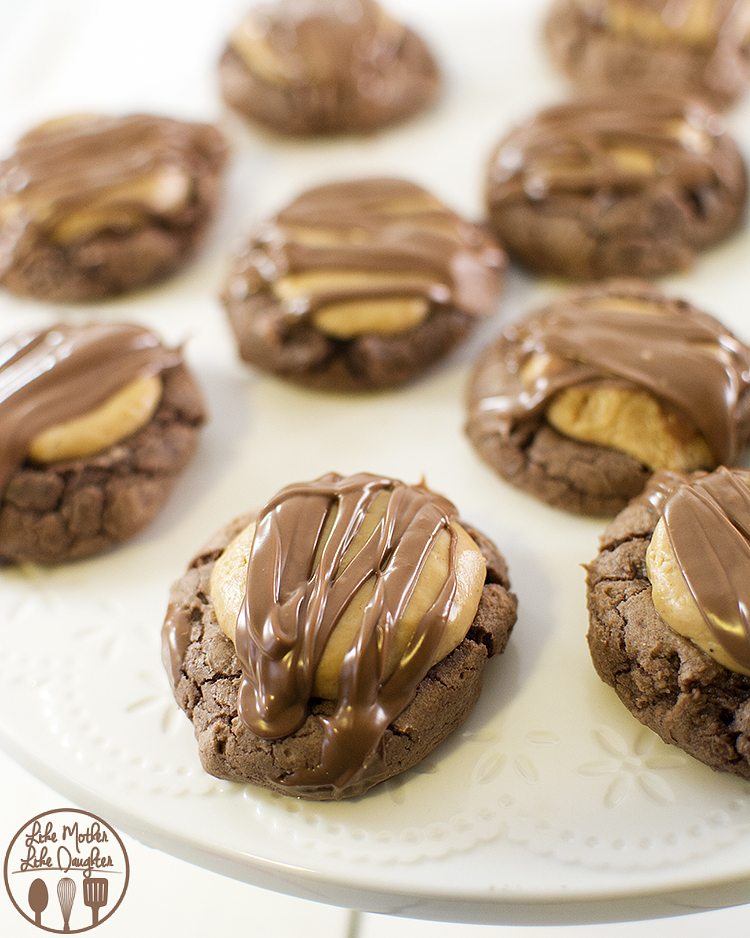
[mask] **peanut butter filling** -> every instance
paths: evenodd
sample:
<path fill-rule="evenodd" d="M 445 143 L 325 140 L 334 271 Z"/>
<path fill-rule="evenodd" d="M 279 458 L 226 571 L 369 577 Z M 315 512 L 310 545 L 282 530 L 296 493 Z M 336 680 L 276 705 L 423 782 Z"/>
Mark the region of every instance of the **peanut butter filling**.
<path fill-rule="evenodd" d="M 78 459 L 101 452 L 142 429 L 151 419 L 162 397 L 162 381 L 160 376 L 154 375 L 134 380 L 97 407 L 82 415 L 52 426 L 35 436 L 29 445 L 28 455 L 31 460 L 41 463 L 51 463 L 66 460 Z"/>
<path fill-rule="evenodd" d="M 740 674 L 750 675 L 750 473 L 722 468 L 693 482 L 669 483 L 669 491 L 662 494 L 655 483 L 655 503 L 660 505 L 662 516 L 656 526 L 646 556 L 647 572 L 651 585 L 652 600 L 657 611 L 670 628 L 689 639 L 721 665 Z"/>
<path fill-rule="evenodd" d="M 464 638 L 475 616 L 485 580 L 485 561 L 477 546 L 457 522 L 455 507 L 425 488 L 367 474 L 343 477 L 330 473 L 313 482 L 286 487 L 262 510 L 255 525 L 248 526 L 218 559 L 211 578 L 211 597 L 221 627 L 234 642 L 243 673 L 237 702 L 241 720 L 257 736 L 279 739 L 296 731 L 306 720 L 311 698 L 325 697 L 335 701 L 331 716 L 321 717 L 325 740 L 317 769 L 293 773 L 285 782 L 293 792 L 332 786 L 341 794 L 382 776 L 382 734 L 409 702 L 426 673 Z"/>
<path fill-rule="evenodd" d="M 504 355 L 497 363 L 497 379 L 489 373 L 481 394 L 475 392 L 470 407 L 470 420 L 506 437 L 524 420 L 544 419 L 565 436 L 624 452 L 650 468 L 688 471 L 736 460 L 741 446 L 739 404 L 750 386 L 750 351 L 712 318 L 679 301 L 673 301 L 648 286 L 625 282 L 583 291 L 506 330 Z M 490 393 L 495 382 L 499 393 Z"/>
<path fill-rule="evenodd" d="M 328 86 L 365 84 L 372 71 L 384 69 L 396 58 L 405 32 L 404 27 L 388 16 L 374 0 L 337 0 L 336 4 L 328 0 L 281 0 L 273 4 L 260 4 L 253 8 L 233 31 L 229 43 L 249 71 L 265 82 L 282 87 L 296 85 L 321 85 Z"/>
<path fill-rule="evenodd" d="M 195 197 L 194 186 L 195 162 L 217 147 L 213 130 L 205 125 L 190 124 L 166 118 L 141 115 L 113 118 L 95 115 L 74 115 L 42 123 L 19 140 L 14 153 L 0 164 L 0 220 L 3 225 L 3 242 L 0 254 L 0 271 L 38 239 L 65 246 L 92 238 L 101 231 L 132 232 L 157 220 L 163 225 L 181 225 Z"/>
<path fill-rule="evenodd" d="M 714 0 L 680 0 L 676 3 L 672 0 L 655 4 L 636 3 L 626 0 L 608 0 L 604 9 L 604 18 L 609 29 L 616 33 L 636 38 L 647 42 L 660 43 L 675 41 L 698 47 L 715 44 L 719 33 L 718 11 L 721 5 Z"/>
<path fill-rule="evenodd" d="M 486 575 L 484 558 L 475 543 L 460 525 L 453 521 L 451 528 L 455 538 L 455 561 L 456 589 L 451 612 L 443 634 L 432 655 L 431 665 L 443 659 L 463 640 L 476 614 Z M 409 645 L 420 622 L 437 597 L 449 571 L 451 535 L 447 530 L 439 535 L 422 569 L 413 592 L 398 623 L 386 656 L 383 677 L 390 677 Z M 229 544 L 215 564 L 211 579 L 211 598 L 219 625 L 226 636 L 234 643 L 237 621 L 243 601 L 249 560 L 256 528 L 254 523 L 246 528 Z M 316 697 L 333 700 L 338 696 L 339 677 L 346 653 L 356 640 L 367 606 L 372 601 L 375 585 L 374 577 L 365 582 L 348 604 L 328 640 L 315 672 L 313 692 Z M 374 499 L 362 522 L 354 539 L 343 555 L 342 568 L 346 567 L 363 547 L 378 525 L 382 525 L 390 495 L 383 493 Z M 329 536 L 334 520 L 331 515 L 322 538 Z"/>
<path fill-rule="evenodd" d="M 750 6 L 746 0 L 578 0 L 579 8 L 596 23 L 612 34 L 654 45 L 678 44 L 699 50 L 710 49 L 724 41 L 736 44 L 746 40 L 750 34 Z"/>
<path fill-rule="evenodd" d="M 437 308 L 456 308 L 471 317 L 489 315 L 499 294 L 505 262 L 503 253 L 487 233 L 461 219 L 418 186 L 397 180 L 376 179 L 318 187 L 303 194 L 269 223 L 263 226 L 238 260 L 227 291 L 234 300 L 268 291 L 280 303 L 288 322 L 305 321 L 332 338 L 345 340 L 368 334 L 392 335 L 415 329 Z"/>
<path fill-rule="evenodd" d="M 490 186 L 493 206 L 499 211 L 503 203 L 520 199 L 538 201 L 554 196 L 579 195 L 589 198 L 592 190 L 619 193 L 638 190 L 658 179 L 668 180 L 676 191 L 685 193 L 720 190 L 724 183 L 721 167 L 714 158 L 725 131 L 722 121 L 711 111 L 681 98 L 643 92 L 634 108 L 631 95 L 612 93 L 606 96 L 587 98 L 579 102 L 548 108 L 514 132 L 500 146 L 492 158 Z"/>
<path fill-rule="evenodd" d="M 570 388 L 559 393 L 551 402 L 546 413 L 546 420 L 561 433 L 574 439 L 614 449 L 631 456 L 649 468 L 684 471 L 713 466 L 715 460 L 706 442 L 686 418 L 672 409 L 666 408 L 650 393 L 627 388 L 596 385 Z"/>
<path fill-rule="evenodd" d="M 152 419 L 162 395 L 162 372 L 181 363 L 181 352 L 163 347 L 154 334 L 141 327 L 121 324 L 94 324 L 78 327 L 58 324 L 45 331 L 20 334 L 0 344 L 0 493 L 4 489 L 11 475 L 26 459 L 46 463 L 82 458 L 104 450 L 136 432 Z"/>
<path fill-rule="evenodd" d="M 177 168 L 164 168 L 153 172 L 139 179 L 113 186 L 92 199 L 86 206 L 69 214 L 54 226 L 53 235 L 60 243 L 69 243 L 87 238 L 97 231 L 108 228 L 135 228 L 145 224 L 149 216 L 177 214 L 186 205 L 190 197 L 192 186 L 189 178 L 185 172 Z M 24 205 L 22 210 L 30 210 L 38 218 L 44 216 L 45 206 Z"/>

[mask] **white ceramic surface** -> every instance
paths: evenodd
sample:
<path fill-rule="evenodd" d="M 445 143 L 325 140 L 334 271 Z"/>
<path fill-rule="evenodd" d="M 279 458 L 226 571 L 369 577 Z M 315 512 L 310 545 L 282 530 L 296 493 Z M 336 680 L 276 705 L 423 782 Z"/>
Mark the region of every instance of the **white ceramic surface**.
<path fill-rule="evenodd" d="M 480 464 L 462 435 L 462 396 L 470 361 L 500 326 L 560 288 L 512 274 L 497 322 L 486 325 L 465 350 L 421 382 L 401 392 L 344 399 L 301 391 L 252 374 L 238 363 L 216 297 L 230 248 L 252 224 L 307 184 L 340 176 L 392 172 L 415 178 L 470 215 L 481 212 L 481 169 L 492 141 L 513 121 L 566 93 L 537 40 L 542 0 L 390 1 L 431 38 L 446 69 L 446 93 L 432 113 L 374 138 L 291 144 L 251 131 L 220 110 L 213 66 L 223 36 L 244 4 L 229 0 L 189 9 L 177 2 L 82 3 L 34 4 L 0 13 L 9 55 L 0 57 L 1 140 L 5 147 L 32 121 L 66 110 L 138 108 L 220 120 L 234 147 L 226 204 L 207 248 L 188 271 L 158 289 L 103 306 L 60 310 L 2 295 L 0 305 L 4 332 L 65 318 L 137 319 L 155 326 L 172 342 L 188 338 L 188 357 L 204 386 L 212 415 L 198 456 L 158 521 L 137 540 L 102 558 L 53 570 L 28 567 L 0 572 L 0 741 L 43 779 L 148 843 L 234 876 L 299 895 L 385 911 L 480 920 L 527 920 L 552 901 L 578 918 L 616 917 L 624 909 L 730 902 L 750 891 L 750 788 L 739 780 L 717 775 L 661 741 L 634 721 L 594 673 L 587 656 L 583 564 L 594 555 L 601 523 L 556 513 L 504 485 Z M 507 653 L 489 666 L 482 698 L 465 727 L 415 771 L 356 802 L 334 805 L 308 804 L 210 778 L 200 768 L 189 723 L 173 703 L 159 657 L 159 630 L 169 586 L 197 547 L 230 517 L 260 503 L 288 481 L 313 477 L 332 468 L 345 472 L 368 469 L 416 481 L 424 472 L 431 486 L 447 495 L 505 551 L 520 601 L 519 623 Z M 747 301 L 750 237 L 746 230 L 666 286 L 710 310 L 750 340 Z M 731 127 L 750 150 L 750 107 L 730 114 Z"/>

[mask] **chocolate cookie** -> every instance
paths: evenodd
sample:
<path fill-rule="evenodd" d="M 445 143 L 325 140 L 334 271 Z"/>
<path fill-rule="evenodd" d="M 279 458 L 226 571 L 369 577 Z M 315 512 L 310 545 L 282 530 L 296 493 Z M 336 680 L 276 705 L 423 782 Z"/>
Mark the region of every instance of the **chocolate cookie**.
<path fill-rule="evenodd" d="M 427 46 L 415 32 L 390 17 L 374 0 L 279 0 L 254 7 L 233 31 L 220 62 L 221 88 L 226 102 L 252 120 L 285 134 L 304 135 L 343 132 L 366 132 L 403 119 L 426 107 L 433 100 L 439 87 L 439 71 Z"/>
<path fill-rule="evenodd" d="M 642 490 L 652 472 L 662 468 L 685 471 L 736 463 L 750 436 L 750 350 L 716 320 L 682 300 L 670 299 L 646 282 L 614 281 L 570 294 L 515 325 L 506 328 L 498 341 L 481 356 L 470 382 L 467 432 L 479 453 L 502 477 L 554 506 L 586 514 L 614 514 Z"/>
<path fill-rule="evenodd" d="M 516 618 L 516 598 L 510 593 L 506 564 L 488 539 L 458 522 L 455 507 L 429 490 L 366 474 L 342 478 L 332 473 L 313 482 L 286 487 L 264 508 L 253 525 L 249 516 L 229 524 L 193 559 L 186 574 L 175 583 L 163 632 L 164 658 L 177 701 L 193 722 L 204 769 L 215 775 L 314 800 L 351 798 L 418 763 L 466 718 L 478 695 L 487 658 L 503 652 Z"/>
<path fill-rule="evenodd" d="M 47 300 L 79 302 L 113 296 L 159 280 L 183 264 L 197 245 L 214 211 L 225 154 L 224 140 L 213 126 L 144 115 L 124 117 L 72 116 L 53 120 L 34 128 L 19 140 L 14 153 L 0 164 L 0 283 L 13 292 Z"/>
<path fill-rule="evenodd" d="M 710 475 L 657 474 L 645 493 L 633 501 L 612 523 L 602 536 L 600 553 L 588 568 L 589 646 L 598 675 L 611 686 L 634 716 L 668 742 L 676 745 L 709 766 L 750 779 L 750 632 L 748 625 L 750 569 L 750 496 L 748 472 L 721 469 Z"/>
<path fill-rule="evenodd" d="M 487 199 L 492 226 L 512 256 L 535 271 L 574 278 L 598 278 L 614 275 L 651 277 L 690 266 L 697 251 L 718 242 L 738 227 L 744 215 L 747 187 L 745 163 L 719 116 L 695 102 L 653 93 L 627 94 L 593 98 L 547 109 L 506 136 L 493 153 L 489 164 Z"/>
<path fill-rule="evenodd" d="M 155 516 L 167 498 L 177 476 L 191 458 L 204 415 L 201 393 L 184 365 L 180 351 L 163 347 L 152 333 L 140 327 L 128 325 L 71 326 L 58 324 L 45 331 L 20 334 L 0 345 L 0 562 L 28 561 L 51 564 L 96 554 L 135 534 Z"/>
<path fill-rule="evenodd" d="M 555 0 L 545 26 L 545 39 L 556 62 L 580 86 L 594 90 L 631 88 L 637 91 L 654 87 L 705 99 L 720 107 L 728 105 L 744 92 L 750 79 L 750 2 L 745 0 L 600 0 Z"/>
<path fill-rule="evenodd" d="M 257 367 L 301 384 L 335 390 L 382 388 L 407 382 L 449 351 L 468 334 L 477 320 L 493 312 L 502 286 L 506 255 L 484 230 L 461 219 L 423 189 L 409 182 L 391 179 L 373 179 L 320 186 L 304 193 L 255 232 L 234 264 L 223 297 L 242 357 Z"/>

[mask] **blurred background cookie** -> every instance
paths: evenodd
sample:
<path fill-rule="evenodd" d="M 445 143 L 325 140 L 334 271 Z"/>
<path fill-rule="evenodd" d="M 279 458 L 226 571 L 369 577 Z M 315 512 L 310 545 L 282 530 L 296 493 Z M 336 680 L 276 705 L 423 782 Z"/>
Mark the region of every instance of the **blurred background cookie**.
<path fill-rule="evenodd" d="M 709 766 L 750 779 L 750 499 L 750 472 L 720 468 L 710 475 L 657 474 L 645 493 L 628 506 L 603 534 L 600 553 L 588 568 L 589 646 L 597 672 L 642 723 Z"/>
<path fill-rule="evenodd" d="M 225 160 L 225 145 L 219 131 L 211 126 L 146 115 L 119 117 L 75 115 L 46 122 L 23 135 L 12 155 L 0 163 L 0 284 L 16 293 L 54 301 L 87 301 L 116 295 L 162 279 L 186 262 L 205 230 L 217 203 L 220 174 Z"/>
<path fill-rule="evenodd" d="M 587 89 L 601 91 L 607 88 L 661 89 L 704 98 L 720 108 L 730 104 L 744 92 L 750 79 L 750 2 L 746 0 L 554 0 L 545 25 L 546 42 L 556 62 L 578 84 Z"/>
<path fill-rule="evenodd" d="M 556 507 L 588 514 L 613 514 L 641 491 L 654 470 L 690 471 L 737 463 L 750 436 L 750 350 L 714 319 L 682 300 L 671 299 L 647 283 L 621 280 L 569 294 L 517 324 L 507 327 L 500 339 L 481 356 L 470 382 L 467 433 L 481 456 L 500 476 Z"/>
<path fill-rule="evenodd" d="M 177 701 L 193 722 L 203 767 L 213 775 L 267 787 L 284 794 L 319 800 L 350 798 L 417 764 L 467 717 L 478 696 L 487 658 L 503 652 L 516 618 L 516 598 L 510 593 L 506 564 L 490 541 L 459 521 L 454 505 L 423 486 L 408 486 L 393 479 L 362 473 L 347 477 L 332 474 L 282 489 L 255 518 L 241 517 L 221 531 L 191 563 L 185 575 L 174 584 L 163 632 L 164 657 Z"/>
<path fill-rule="evenodd" d="M 310 134 L 371 131 L 405 118 L 429 105 L 439 89 L 439 71 L 430 50 L 416 33 L 387 14 L 375 0 L 278 0 L 254 6 L 234 30 L 220 61 L 221 88 L 226 102 L 250 119 L 285 134 Z"/>
<path fill-rule="evenodd" d="M 721 240 L 739 226 L 745 211 L 747 180 L 744 160 L 720 117 L 696 102 L 654 93 L 637 95 L 632 92 L 593 98 L 545 109 L 533 119 L 508 133 L 490 159 L 486 192 L 491 225 L 512 257 L 537 272 L 581 279 L 620 275 L 650 277 L 689 267 L 696 252 Z"/>
<path fill-rule="evenodd" d="M 502 287 L 506 256 L 493 238 L 480 227 L 467 223 L 418 185 L 397 179 L 371 179 L 325 185 L 304 192 L 270 221 L 259 227 L 235 262 L 222 296 L 243 358 L 259 368 L 303 384 L 337 390 L 390 387 L 410 380 L 443 356 L 470 332 L 477 320 L 493 313 Z"/>
<path fill-rule="evenodd" d="M 120 324 L 73 326 L 58 324 L 46 330 L 19 334 L 0 344 L 0 561 L 62 562 L 98 553 L 135 534 L 159 511 L 194 450 L 204 413 L 200 391 L 183 363 L 181 350 L 164 347 L 153 333 L 139 326 Z"/>

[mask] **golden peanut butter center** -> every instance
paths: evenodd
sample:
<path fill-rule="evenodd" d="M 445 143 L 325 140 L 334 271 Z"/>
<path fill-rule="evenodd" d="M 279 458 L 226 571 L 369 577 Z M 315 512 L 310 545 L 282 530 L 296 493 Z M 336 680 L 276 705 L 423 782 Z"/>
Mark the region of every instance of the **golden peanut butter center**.
<path fill-rule="evenodd" d="M 649 468 L 683 471 L 712 467 L 716 461 L 705 439 L 688 419 L 674 409 L 667 406 L 647 391 L 599 382 L 564 389 L 554 397 L 546 413 L 546 420 L 559 432 L 571 438 L 613 449 L 631 456 Z M 658 306 L 644 298 L 619 297 L 596 297 L 583 304 L 598 311 L 649 313 L 658 312 Z M 530 384 L 543 371 L 555 373 L 555 358 L 546 353 L 532 355 L 524 367 L 523 378 Z"/>
<path fill-rule="evenodd" d="M 106 182 L 96 172 L 96 144 L 92 142 L 92 153 L 86 157 L 90 162 L 91 173 L 85 184 L 92 189 L 84 203 L 76 207 L 65 206 L 71 192 L 58 204 L 58 194 L 49 188 L 49 181 L 10 192 L 0 199 L 0 220 L 7 224 L 17 219 L 28 220 L 48 228 L 53 239 L 63 245 L 85 239 L 105 229 L 128 230 L 144 226 L 151 215 L 163 216 L 177 213 L 189 202 L 192 190 L 192 181 L 185 170 L 175 165 L 166 165 L 135 174 L 126 165 L 119 175 Z M 44 147 L 46 139 L 65 128 L 72 130 L 80 125 L 84 134 L 88 124 L 96 129 L 96 114 L 74 114 L 49 120 L 30 130 L 20 141 L 21 147 L 28 144 Z M 54 183 L 56 176 L 53 170 L 50 178 Z"/>
<path fill-rule="evenodd" d="M 671 629 L 689 639 L 721 665 L 738 673 L 750 675 L 750 671 L 735 661 L 713 636 L 692 595 L 681 571 L 670 542 L 664 521 L 660 519 L 655 528 L 646 556 L 647 573 L 652 589 L 652 600 L 657 612 Z"/>
<path fill-rule="evenodd" d="M 707 154 L 715 148 L 715 139 L 704 130 L 681 118 L 671 118 L 663 121 L 660 132 L 651 140 L 642 136 L 639 142 L 625 141 L 626 133 L 619 139 L 615 134 L 610 140 L 599 139 L 596 153 L 585 155 L 578 153 L 558 154 L 535 154 L 528 157 L 528 165 L 533 171 L 531 175 L 544 181 L 544 189 L 559 186 L 584 190 L 592 186 L 600 187 L 601 172 L 630 179 L 634 184 L 641 183 L 645 184 L 649 179 L 662 177 L 669 163 L 660 152 L 664 144 L 673 140 L 689 153 Z"/>
<path fill-rule="evenodd" d="M 250 12 L 231 33 L 231 46 L 249 70 L 265 81 L 271 84 L 286 85 L 296 76 L 290 72 L 285 60 L 268 42 L 267 29 L 255 12 Z"/>
<path fill-rule="evenodd" d="M 713 44 L 717 38 L 720 25 L 717 21 L 717 3 L 713 0 L 681 0 L 665 4 L 663 10 L 649 9 L 646 5 L 628 0 L 607 0 L 604 6 L 603 16 L 608 29 L 617 34 L 656 44 L 678 41 L 689 46 L 701 47 Z"/>
<path fill-rule="evenodd" d="M 168 215 L 178 212 L 189 200 L 192 182 L 184 171 L 176 167 L 165 167 L 140 177 L 106 189 L 83 208 L 69 214 L 54 227 L 53 234 L 56 240 L 62 243 L 69 243 L 86 237 L 104 228 L 135 228 L 145 224 L 150 215 Z"/>
<path fill-rule="evenodd" d="M 104 189 L 83 207 L 61 215 L 55 203 L 37 195 L 13 194 L 0 200 L 0 220 L 7 224 L 18 218 L 30 218 L 39 225 L 49 225 L 52 237 L 61 244 L 69 244 L 86 238 L 104 229 L 132 229 L 145 225 L 150 214 L 165 215 L 178 212 L 188 202 L 192 183 L 183 171 L 175 167 L 165 168 L 139 178 Z"/>
<path fill-rule="evenodd" d="M 83 458 L 100 452 L 128 437 L 144 427 L 151 419 L 161 399 L 163 387 L 161 377 L 157 375 L 139 378 L 131 382 L 96 408 L 87 413 L 49 428 L 36 436 L 31 442 L 28 455 L 33 460 L 40 463 L 50 463 L 65 460 Z"/>
<path fill-rule="evenodd" d="M 475 617 L 486 576 L 486 563 L 476 543 L 460 525 L 454 522 L 451 526 L 456 536 L 455 552 L 456 590 L 446 630 L 437 648 L 431 664 L 441 661 L 463 640 Z M 227 637 L 234 643 L 237 618 L 244 600 L 248 562 L 255 531 L 254 522 L 245 528 L 227 547 L 215 564 L 210 581 L 210 594 L 219 626 Z M 386 650 L 386 677 L 393 672 L 423 616 L 437 597 L 445 582 L 448 572 L 451 535 L 444 530 L 438 538 L 417 582 L 416 588 L 394 633 L 391 647 Z M 356 594 L 330 637 L 316 671 L 314 686 L 314 696 L 333 700 L 337 698 L 339 676 L 345 653 L 351 646 L 359 630 L 364 608 L 373 594 L 374 576 Z M 356 555 L 382 518 L 390 493 L 384 492 L 375 499 L 362 524 L 343 558 L 343 567 Z M 327 523 L 328 530 L 334 521 L 332 514 Z"/>
<path fill-rule="evenodd" d="M 348 339 L 360 334 L 394 334 L 414 328 L 426 318 L 430 305 L 422 297 L 388 297 L 366 298 L 367 291 L 385 288 L 397 292 L 399 287 L 407 288 L 416 286 L 427 290 L 431 281 L 409 273 L 358 271 L 323 271 L 286 276 L 273 285 L 273 291 L 280 299 L 288 301 L 315 295 L 350 290 L 363 294 L 362 298 L 326 304 L 312 314 L 312 320 L 319 330 L 335 338 Z"/>
<path fill-rule="evenodd" d="M 367 9 L 358 10 L 355 5 L 336 21 L 324 3 L 312 4 L 306 4 L 278 3 L 276 11 L 263 7 L 249 12 L 233 30 L 230 40 L 232 49 L 242 60 L 246 68 L 264 82 L 281 87 L 295 84 L 333 82 L 346 79 L 346 62 L 352 50 L 356 50 L 358 32 L 363 38 L 384 31 L 400 31 L 399 25 L 376 4 L 368 4 Z M 309 37 L 300 43 L 300 31 L 305 32 L 305 24 L 312 25 L 321 12 L 328 13 L 329 22 L 321 18 L 318 34 L 311 32 L 314 42 Z M 281 39 L 274 39 L 275 27 L 282 26 Z M 351 20 L 348 16 L 353 12 L 360 14 Z"/>
<path fill-rule="evenodd" d="M 272 284 L 272 293 L 287 304 L 296 301 L 304 303 L 319 297 L 331 298 L 313 311 L 311 318 L 316 328 L 335 339 L 345 340 L 368 334 L 393 335 L 411 330 L 423 322 L 429 313 L 430 304 L 425 295 L 435 289 L 435 279 L 415 271 L 393 270 L 339 270 L 332 268 L 287 274 Z M 428 193 L 417 192 L 413 195 L 382 202 L 377 209 L 382 218 L 396 221 L 401 217 L 433 234 L 450 233 L 455 227 L 455 220 L 444 206 Z M 310 227 L 284 224 L 287 234 L 304 246 L 365 246 L 379 237 L 379 229 Z M 337 298 L 342 293 L 347 295 L 346 299 Z"/>
<path fill-rule="evenodd" d="M 555 397 L 547 411 L 547 421 L 562 434 L 575 439 L 613 449 L 631 456 L 651 469 L 668 469 L 674 471 L 688 471 L 712 466 L 715 462 L 707 443 L 686 418 L 674 411 L 666 408 L 648 392 L 621 387 L 600 385 L 574 387 L 564 390 Z"/>

